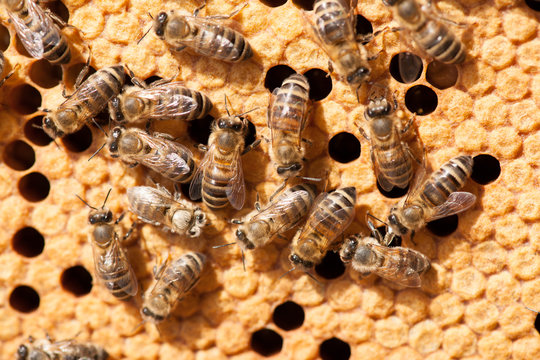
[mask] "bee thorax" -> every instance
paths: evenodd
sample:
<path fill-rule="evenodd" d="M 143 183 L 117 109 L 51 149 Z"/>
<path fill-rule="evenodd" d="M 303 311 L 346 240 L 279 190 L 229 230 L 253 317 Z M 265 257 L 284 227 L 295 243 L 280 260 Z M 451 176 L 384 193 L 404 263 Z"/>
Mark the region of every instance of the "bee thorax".
<path fill-rule="evenodd" d="M 173 214 L 172 218 L 172 222 L 175 228 L 179 230 L 185 231 L 189 226 L 191 222 L 192 215 L 190 211 L 184 210 L 178 210 Z"/>

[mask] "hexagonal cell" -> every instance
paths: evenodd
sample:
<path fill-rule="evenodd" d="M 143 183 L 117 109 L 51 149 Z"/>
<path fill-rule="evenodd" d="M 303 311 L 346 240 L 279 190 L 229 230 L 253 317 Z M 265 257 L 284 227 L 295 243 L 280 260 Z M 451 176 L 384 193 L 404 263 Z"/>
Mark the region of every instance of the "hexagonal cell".
<path fill-rule="evenodd" d="M 66 23 L 68 23 L 69 17 L 69 12 L 66 6 L 60 1 L 59 0 L 55 1 L 49 1 L 43 1 L 45 7 L 55 14 L 62 20 Z"/>
<path fill-rule="evenodd" d="M 39 86 L 47 89 L 52 88 L 58 85 L 62 79 L 62 70 L 61 66 L 57 65 L 52 65 L 48 60 L 42 59 L 32 63 L 29 72 L 30 78 L 33 82 Z"/>
<path fill-rule="evenodd" d="M 69 151 L 77 153 L 82 152 L 86 150 L 91 146 L 93 138 L 92 132 L 88 126 L 84 125 L 82 128 L 74 133 L 64 136 L 61 140 L 64 145 L 67 149 Z"/>
<path fill-rule="evenodd" d="M 9 297 L 9 303 L 11 307 L 17 311 L 24 313 L 29 313 L 36 310 L 40 304 L 40 299 L 39 295 L 32 287 L 24 285 L 20 285 L 13 289 Z"/>
<path fill-rule="evenodd" d="M 64 270 L 61 276 L 60 281 L 63 289 L 69 292 L 78 297 L 88 294 L 92 288 L 92 276 L 83 266 L 77 265 Z"/>
<path fill-rule="evenodd" d="M 253 333 L 251 337 L 250 345 L 252 350 L 263 356 L 269 356 L 274 355 L 280 352 L 282 348 L 283 344 L 283 338 L 279 334 L 274 331 L 270 329 L 262 329 Z"/>
<path fill-rule="evenodd" d="M 453 233 L 457 229 L 458 225 L 458 215 L 452 215 L 446 217 L 429 222 L 426 226 L 427 229 L 437 236 L 447 236 Z"/>
<path fill-rule="evenodd" d="M 66 87 L 66 88 L 73 89 L 75 85 L 77 78 L 86 65 L 85 63 L 77 63 L 68 67 L 66 71 L 64 71 L 64 77 L 63 81 Z M 84 77 L 83 81 L 91 75 L 97 71 L 91 66 L 90 66 L 87 73 Z M 68 95 L 70 94 L 68 91 Z"/>
<path fill-rule="evenodd" d="M 453 86 L 456 84 L 458 77 L 458 73 L 457 66 L 453 64 L 447 64 L 437 61 L 433 61 L 428 64 L 426 71 L 426 80 L 433 86 L 438 89 L 443 90 Z"/>
<path fill-rule="evenodd" d="M 189 122 L 188 125 L 187 131 L 191 139 L 197 144 L 202 144 L 207 145 L 208 141 L 211 131 L 211 125 L 215 118 L 211 115 L 207 115 L 201 119 L 197 119 Z"/>
<path fill-rule="evenodd" d="M 323 99 L 327 97 L 330 93 L 332 89 L 332 80 L 330 76 L 323 70 L 314 68 L 316 69 L 311 69 L 304 73 L 304 75 L 308 80 L 309 86 L 310 84 L 309 98 L 313 100 L 318 101 Z"/>
<path fill-rule="evenodd" d="M 33 202 L 37 202 L 43 200 L 48 196 L 50 189 L 50 184 L 47 178 L 42 174 L 38 172 L 33 172 L 24 176 L 19 180 L 18 185 L 18 189 L 21 195 L 28 201 Z"/>
<path fill-rule="evenodd" d="M 45 146 L 52 142 L 53 139 L 48 136 L 42 129 L 42 124 L 43 116 L 39 115 L 27 121 L 24 126 L 24 131 L 25 137 L 29 140 L 34 144 L 40 146 Z"/>
<path fill-rule="evenodd" d="M 401 83 L 411 83 L 419 79 L 421 75 L 423 70 L 423 66 L 422 59 L 418 56 L 412 53 L 408 52 L 403 52 L 397 54 L 393 56 L 390 62 L 389 71 L 392 77 L 397 81 Z"/>
<path fill-rule="evenodd" d="M 321 263 L 315 266 L 315 272 L 320 276 L 326 279 L 334 279 L 340 277 L 345 271 L 345 264 L 341 261 L 340 257 L 337 253 L 332 251 L 328 251 L 324 258 L 322 259 Z"/>
<path fill-rule="evenodd" d="M 10 44 L 10 34 L 7 28 L 4 26 L 0 24 L 0 50 L 2 51 L 6 51 Z"/>
<path fill-rule="evenodd" d="M 30 145 L 25 142 L 21 140 L 15 140 L 5 146 L 3 154 L 3 160 L 6 165 L 13 169 L 18 171 L 22 171 L 26 170 L 30 168 L 34 165 L 35 161 L 35 153 L 33 149 Z"/>
<path fill-rule="evenodd" d="M 287 301 L 275 307 L 272 318 L 275 324 L 280 328 L 287 331 L 295 329 L 300 327 L 304 323 L 305 315 L 303 308 L 299 305 L 292 301 Z"/>
<path fill-rule="evenodd" d="M 37 111 L 41 104 L 42 99 L 41 95 L 37 89 L 32 86 L 27 84 L 23 84 L 16 87 L 10 90 L 10 96 L 6 100 L 7 104 L 17 112 L 24 115 L 31 114 Z"/>
<path fill-rule="evenodd" d="M 11 244 L 14 251 L 23 256 L 28 257 L 35 257 L 41 254 L 43 251 L 45 244 L 44 238 L 39 231 L 32 227 L 24 227 L 16 232 L 13 236 Z"/>
<path fill-rule="evenodd" d="M 364 37 L 369 41 L 370 38 L 373 33 L 373 27 L 370 21 L 366 18 L 360 14 L 356 14 L 356 26 L 355 31 L 357 35 L 360 35 Z"/>
<path fill-rule="evenodd" d="M 411 112 L 421 116 L 430 114 L 437 108 L 438 102 L 438 98 L 436 94 L 433 90 L 426 86 L 422 85 L 417 85 L 408 89 L 405 95 L 405 104 L 408 110 Z"/>
<path fill-rule="evenodd" d="M 280 87 L 285 79 L 291 75 L 297 72 L 289 66 L 280 64 L 272 67 L 267 71 L 264 82 L 264 86 L 271 92 L 276 88 Z"/>
<path fill-rule="evenodd" d="M 535 11 L 540 11 L 540 1 L 536 0 L 525 0 L 526 5 L 530 8 Z"/>
<path fill-rule="evenodd" d="M 473 171 L 471 177 L 474 181 L 480 184 L 485 185 L 490 183 L 496 180 L 499 176 L 501 172 L 500 162 L 494 157 L 488 154 L 481 154 L 473 157 Z"/>
<path fill-rule="evenodd" d="M 360 157 L 361 149 L 360 141 L 353 134 L 346 132 L 342 132 L 333 136 L 329 143 L 328 147 L 328 151 L 331 158 L 341 163 L 348 163 L 355 160 Z"/>
<path fill-rule="evenodd" d="M 319 350 L 319 354 L 322 360 L 346 360 L 350 358 L 351 352 L 350 345 L 336 337 L 326 340 L 320 344 Z"/>

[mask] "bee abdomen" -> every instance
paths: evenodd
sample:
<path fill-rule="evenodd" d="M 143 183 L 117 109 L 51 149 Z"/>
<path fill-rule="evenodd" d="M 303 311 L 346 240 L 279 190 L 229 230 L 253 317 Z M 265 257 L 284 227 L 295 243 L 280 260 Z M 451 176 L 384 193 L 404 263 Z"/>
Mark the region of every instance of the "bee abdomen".
<path fill-rule="evenodd" d="M 217 165 L 208 170 L 203 180 L 202 193 L 202 197 L 205 204 L 209 207 L 214 210 L 223 208 L 227 206 L 228 202 L 226 191 L 228 187 L 229 181 L 233 175 L 233 172 L 228 165 Z"/>
<path fill-rule="evenodd" d="M 346 35 L 345 32 L 348 30 L 346 14 L 342 5 L 338 0 L 329 0 L 327 1 L 320 1 L 315 4 L 314 12 L 317 17 L 317 22 L 319 27 L 319 31 L 324 34 L 323 40 L 328 43 L 332 43 L 343 40 Z"/>
<path fill-rule="evenodd" d="M 107 274 L 101 274 L 101 277 L 104 282 L 105 286 L 112 294 L 114 296 L 120 300 L 126 299 L 132 296 L 137 293 L 137 282 L 132 273 L 130 268 L 126 267 L 119 271 L 109 275 Z"/>
<path fill-rule="evenodd" d="M 183 120 L 189 120 L 198 119 L 203 117 L 209 113 L 213 106 L 211 100 L 204 94 L 198 91 L 193 90 L 191 89 L 184 88 L 180 89 L 182 94 L 190 97 L 196 100 L 197 107 L 187 114 L 186 118 Z"/>
<path fill-rule="evenodd" d="M 234 30 L 223 26 L 213 26 L 212 28 L 199 32 L 198 39 L 197 49 L 203 52 L 207 49 L 206 55 L 227 61 L 234 62 L 241 61 L 250 58 L 253 54 L 251 47 L 242 35 Z M 205 39 L 208 35 L 209 39 Z M 232 51 L 236 49 L 236 53 Z"/>
<path fill-rule="evenodd" d="M 442 62 L 455 64 L 463 62 L 465 55 L 464 48 L 461 42 L 443 25 L 432 20 L 426 20 L 425 24 L 417 36 L 417 40 L 429 55 Z"/>
<path fill-rule="evenodd" d="M 171 264 L 171 266 L 167 268 L 163 277 L 165 281 L 176 288 L 179 294 L 183 294 L 190 290 L 198 281 L 204 266 L 206 259 L 204 254 L 192 252 L 184 255 Z"/>
<path fill-rule="evenodd" d="M 436 172 L 432 175 L 425 185 L 421 197 L 423 201 L 432 206 L 438 206 L 444 203 L 450 194 L 457 191 L 462 188 L 472 172 L 473 160 L 471 156 L 459 156 L 446 163 Z"/>
<path fill-rule="evenodd" d="M 60 31 L 59 29 L 54 26 L 49 29 L 48 33 L 44 36 L 42 40 L 43 44 L 43 58 L 47 60 L 53 64 L 67 64 L 71 59 L 71 55 L 69 46 L 65 37 Z"/>

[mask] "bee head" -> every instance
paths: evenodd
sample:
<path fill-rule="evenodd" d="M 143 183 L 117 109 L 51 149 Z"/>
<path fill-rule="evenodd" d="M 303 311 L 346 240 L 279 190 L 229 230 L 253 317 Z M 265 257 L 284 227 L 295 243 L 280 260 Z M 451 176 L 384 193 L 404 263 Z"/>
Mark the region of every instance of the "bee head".
<path fill-rule="evenodd" d="M 205 215 L 200 208 L 196 208 L 194 212 L 192 225 L 188 231 L 188 235 L 191 237 L 196 237 L 200 236 L 201 232 L 201 228 L 206 224 L 206 217 Z"/>
<path fill-rule="evenodd" d="M 149 307 L 145 306 L 141 309 L 141 314 L 143 318 L 143 319 L 148 320 L 154 323 L 158 323 L 166 319 L 165 318 L 165 317 L 152 311 Z"/>
<path fill-rule="evenodd" d="M 242 228 L 238 228 L 236 232 L 237 242 L 239 244 L 242 249 L 246 249 L 251 250 L 255 248 L 255 246 L 251 240 L 247 237 L 245 232 Z"/>
<path fill-rule="evenodd" d="M 102 224 L 106 224 L 111 222 L 113 217 L 112 213 L 109 209 L 105 208 L 104 209 L 92 210 L 89 215 L 88 220 L 91 225 Z"/>
<path fill-rule="evenodd" d="M 54 122 L 51 115 L 48 115 L 43 118 L 42 127 L 44 131 L 47 135 L 53 139 L 64 136 L 64 132 L 58 129 L 58 128 Z"/>
<path fill-rule="evenodd" d="M 160 12 L 156 18 L 155 23 L 155 32 L 158 37 L 163 38 L 165 29 L 166 24 L 167 26 L 168 16 L 166 12 Z"/>
<path fill-rule="evenodd" d="M 409 231 L 407 227 L 402 224 L 402 220 L 400 219 L 402 214 L 396 207 L 393 207 L 390 212 L 390 215 L 388 216 L 388 220 L 391 233 L 396 234 L 400 236 L 406 235 Z"/>
<path fill-rule="evenodd" d="M 115 95 L 110 101 L 108 105 L 109 109 L 109 112 L 111 117 L 114 122 L 123 122 L 125 119 L 120 107 L 121 106 L 121 102 L 119 97 Z"/>
<path fill-rule="evenodd" d="M 305 271 L 309 270 L 314 267 L 314 263 L 301 258 L 296 254 L 294 253 L 290 255 L 289 259 L 294 267 L 303 269 Z"/>
<path fill-rule="evenodd" d="M 350 238 L 346 239 L 340 251 L 340 256 L 341 260 L 345 263 L 347 263 L 351 261 L 355 253 L 358 246 L 358 242 L 356 238 L 354 237 L 348 237 Z"/>
<path fill-rule="evenodd" d="M 354 73 L 348 75 L 346 78 L 347 83 L 351 85 L 354 84 L 358 84 L 358 85 L 362 84 L 365 80 L 370 74 L 370 69 L 367 68 L 363 66 L 359 66 Z"/>
<path fill-rule="evenodd" d="M 247 122 L 246 118 L 237 116 L 227 116 L 216 120 L 216 124 L 217 128 L 222 129 L 229 129 L 235 132 L 241 133 L 242 134 L 247 131 Z"/>
<path fill-rule="evenodd" d="M 29 354 L 29 353 L 28 349 L 26 345 L 23 344 L 19 346 L 17 352 L 17 360 L 26 360 Z"/>

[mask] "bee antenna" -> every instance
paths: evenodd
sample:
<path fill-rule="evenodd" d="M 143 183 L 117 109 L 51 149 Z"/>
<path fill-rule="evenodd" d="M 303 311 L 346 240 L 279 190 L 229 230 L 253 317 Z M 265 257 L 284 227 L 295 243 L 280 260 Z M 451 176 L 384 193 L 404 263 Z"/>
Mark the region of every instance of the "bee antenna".
<path fill-rule="evenodd" d="M 92 119 L 92 121 L 96 127 L 102 131 L 105 135 L 106 136 L 108 137 L 107 131 L 106 133 L 105 130 L 94 120 L 96 119 Z"/>
<path fill-rule="evenodd" d="M 214 246 L 211 248 L 215 249 L 224 247 L 236 244 L 236 242 L 231 242 L 233 243 L 228 243 L 220 245 Z"/>
<path fill-rule="evenodd" d="M 539 311 L 532 309 L 526 306 L 524 306 L 525 308 L 533 312 L 538 313 L 539 313 Z"/>
<path fill-rule="evenodd" d="M 225 108 L 228 115 L 229 117 L 230 115 L 230 113 L 227 106 L 227 99 L 228 101 L 226 94 L 224 94 L 224 98 Z"/>
<path fill-rule="evenodd" d="M 112 188 L 110 188 L 105 198 L 102 206 L 101 209 L 104 209 L 105 205 L 112 190 Z"/>
<path fill-rule="evenodd" d="M 149 17 L 153 20 L 154 20 L 154 19 L 150 12 L 147 13 Z"/>
<path fill-rule="evenodd" d="M 88 160 L 89 161 L 101 151 L 106 144 L 106 142 L 102 144 L 91 156 Z"/>
<path fill-rule="evenodd" d="M 147 34 L 151 31 L 152 27 L 151 25 L 149 28 L 137 42 L 137 45 L 139 45 L 141 41 L 145 38 Z M 153 19 L 152 15 L 149 13 L 147 14 Z"/>
<path fill-rule="evenodd" d="M 276 282 L 280 280 L 282 278 L 289 274 L 291 272 L 295 270 L 297 268 L 295 267 L 294 267 L 290 269 L 279 277 L 276 281 Z"/>
<path fill-rule="evenodd" d="M 146 321 L 144 320 L 141 321 L 141 322 L 134 327 L 128 336 L 129 337 L 130 337 L 136 334 L 143 326 Z"/>
<path fill-rule="evenodd" d="M 236 115 L 236 116 L 240 117 L 251 112 L 255 111 L 259 109 L 259 107 L 256 107 L 252 109 L 240 114 Z"/>
<path fill-rule="evenodd" d="M 382 223 L 387 226 L 388 226 L 388 224 L 380 219 L 376 217 L 369 212 L 368 213 L 367 211 L 366 216 L 368 216 Z"/>
<path fill-rule="evenodd" d="M 77 194 L 74 195 L 86 205 L 92 209 L 94 210 L 98 210 L 98 209 L 92 206 L 83 199 Z"/>
<path fill-rule="evenodd" d="M 312 279 L 318 284 L 322 286 L 323 286 L 323 283 L 322 283 L 317 279 L 314 277 L 314 275 L 306 271 L 304 271 L 306 275 L 307 275 Z"/>
<path fill-rule="evenodd" d="M 241 254 L 243 266 L 244 271 L 246 271 L 246 269 L 245 258 L 244 251 L 245 250 L 241 249 Z"/>

